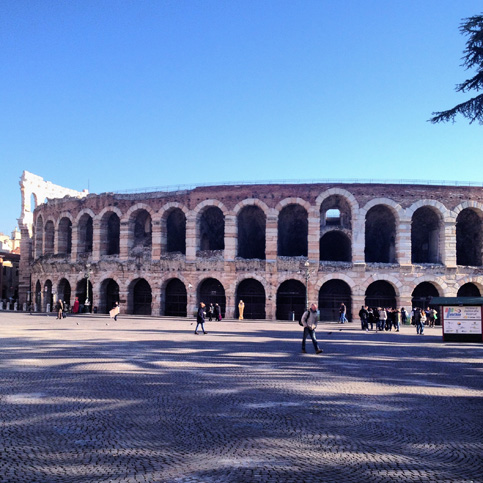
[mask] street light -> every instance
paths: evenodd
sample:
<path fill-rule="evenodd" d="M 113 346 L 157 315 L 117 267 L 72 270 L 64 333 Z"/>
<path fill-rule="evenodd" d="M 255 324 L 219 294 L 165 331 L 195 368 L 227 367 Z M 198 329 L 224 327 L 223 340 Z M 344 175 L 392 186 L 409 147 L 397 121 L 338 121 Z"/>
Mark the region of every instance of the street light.
<path fill-rule="evenodd" d="M 86 280 L 87 278 L 86 287 L 86 299 L 84 304 L 87 308 L 87 311 L 89 311 L 90 302 L 89 301 L 89 281 L 91 272 L 90 269 L 90 263 L 87 263 L 86 266 Z"/>
<path fill-rule="evenodd" d="M 308 260 L 306 260 L 304 264 L 305 274 L 306 295 L 306 309 L 307 311 L 309 307 L 308 290 L 308 283 L 310 276 L 310 264 Z"/>

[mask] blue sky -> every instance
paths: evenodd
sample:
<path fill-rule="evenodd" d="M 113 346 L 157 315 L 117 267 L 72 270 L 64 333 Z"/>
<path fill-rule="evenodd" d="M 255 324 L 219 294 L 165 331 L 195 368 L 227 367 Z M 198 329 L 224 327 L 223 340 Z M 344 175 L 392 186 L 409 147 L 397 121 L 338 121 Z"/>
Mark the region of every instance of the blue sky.
<path fill-rule="evenodd" d="M 455 85 L 475 74 L 460 67 L 466 39 L 458 30 L 462 19 L 483 12 L 482 0 L 236 0 L 118 1 L 104 0 L 3 0 L 0 4 L 0 139 L 1 187 L 0 232 L 9 233 L 15 228 L 21 209 L 19 179 L 24 169 L 65 187 L 97 193 L 151 187 L 265 180 L 375 179 L 390 180 L 410 179 L 483 182 L 483 126 L 458 118 L 455 124 L 433 125 L 427 122 L 432 112 L 452 107 L 472 96 L 455 92 Z"/>

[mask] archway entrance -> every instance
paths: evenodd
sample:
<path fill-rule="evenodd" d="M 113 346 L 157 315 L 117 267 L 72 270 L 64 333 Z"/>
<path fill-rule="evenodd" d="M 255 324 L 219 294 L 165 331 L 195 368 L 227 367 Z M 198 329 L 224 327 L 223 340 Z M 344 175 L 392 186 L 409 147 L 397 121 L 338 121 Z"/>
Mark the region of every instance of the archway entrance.
<path fill-rule="evenodd" d="M 369 307 L 382 307 L 386 308 L 393 307 L 397 307 L 396 294 L 393 286 L 387 281 L 379 280 L 369 285 L 366 291 L 365 298 L 365 304 Z"/>
<path fill-rule="evenodd" d="M 319 292 L 318 304 L 320 313 L 320 320 L 327 321 L 337 321 L 339 318 L 339 310 L 341 303 L 344 303 L 347 309 L 346 317 L 350 322 L 352 319 L 351 309 L 352 311 L 351 288 L 347 283 L 339 279 L 335 279 L 324 283 Z"/>
<path fill-rule="evenodd" d="M 211 302 L 214 306 L 217 302 L 220 307 L 222 316 L 225 317 L 226 309 L 226 302 L 225 291 L 223 285 L 216 279 L 212 278 L 208 278 L 201 283 L 199 287 L 199 302 L 204 302 L 208 307 Z"/>
<path fill-rule="evenodd" d="M 235 316 L 237 319 L 239 316 L 238 304 L 241 299 L 245 303 L 244 311 L 244 319 L 265 319 L 266 315 L 265 310 L 265 290 L 262 284 L 258 280 L 252 279 L 245 279 L 238 285 L 235 304 L 236 309 Z"/>
<path fill-rule="evenodd" d="M 287 280 L 281 284 L 277 291 L 276 306 L 276 318 L 279 320 L 291 320 L 293 315 L 295 320 L 299 320 L 306 308 L 306 288 L 304 284 L 296 280 Z"/>
<path fill-rule="evenodd" d="M 172 316 L 187 317 L 187 293 L 186 288 L 183 282 L 178 279 L 172 279 L 167 283 L 165 293 L 165 307 L 164 314 L 168 316 Z"/>
<path fill-rule="evenodd" d="M 152 292 L 149 283 L 144 279 L 139 279 L 133 282 L 132 287 L 132 298 L 133 314 L 138 315 L 151 315 Z"/>

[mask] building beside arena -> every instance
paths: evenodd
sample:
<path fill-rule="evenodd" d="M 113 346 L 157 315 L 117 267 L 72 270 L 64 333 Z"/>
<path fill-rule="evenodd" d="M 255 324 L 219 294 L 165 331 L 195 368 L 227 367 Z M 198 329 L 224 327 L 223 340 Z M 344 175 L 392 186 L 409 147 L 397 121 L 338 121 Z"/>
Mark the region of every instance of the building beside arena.
<path fill-rule="evenodd" d="M 123 194 L 119 193 L 88 194 L 55 186 L 25 171 L 21 177 L 22 213 L 19 223 L 22 232 L 20 297 L 23 302 L 32 301 L 38 310 L 45 311 L 60 298 L 72 304 L 75 297 L 89 310 L 106 313 L 118 299 L 124 313 L 178 316 L 192 316 L 199 302 L 218 303 L 225 317 L 237 317 L 239 299 L 245 302 L 245 318 L 290 319 L 301 315 L 307 300 L 318 302 L 322 319 L 337 319 L 339 305 L 343 302 L 348 308 L 348 315 L 357 314 L 361 305 L 393 307 L 426 306 L 431 297 L 480 296 L 483 288 L 483 187 L 384 183 L 357 183 L 265 184 L 204 186 L 191 189 Z"/>

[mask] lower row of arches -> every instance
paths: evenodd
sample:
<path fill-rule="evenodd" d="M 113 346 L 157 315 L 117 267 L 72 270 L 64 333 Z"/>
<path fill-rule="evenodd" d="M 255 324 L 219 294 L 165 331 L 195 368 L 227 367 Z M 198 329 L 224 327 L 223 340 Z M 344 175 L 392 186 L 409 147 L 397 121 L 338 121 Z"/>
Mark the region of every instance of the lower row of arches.
<path fill-rule="evenodd" d="M 51 279 L 47 280 L 43 287 L 39 279 L 35 287 L 35 304 L 38 311 L 53 310 L 55 302 L 60 298 L 69 308 L 78 299 L 80 305 L 79 312 L 89 312 L 108 313 L 117 301 L 121 302 L 123 313 L 139 315 L 153 315 L 153 292 L 149 282 L 143 278 L 135 279 L 129 284 L 125 301 L 120 291 L 119 284 L 112 278 L 105 279 L 101 284 L 98 293 L 93 293 L 92 283 L 86 278 L 79 280 L 73 290 L 68 280 L 63 278 L 54 289 Z M 196 299 L 192 303 L 219 304 L 223 317 L 238 317 L 238 305 L 241 299 L 245 304 L 244 319 L 266 319 L 267 298 L 264 286 L 258 280 L 249 278 L 241 281 L 237 287 L 233 307 L 227 307 L 227 297 L 222 283 L 214 278 L 207 278 L 196 287 L 195 292 Z M 352 307 L 352 290 L 344 280 L 332 279 L 323 284 L 318 293 L 318 303 L 321 320 L 329 321 L 338 320 L 340 304 L 344 303 L 347 309 L 347 318 L 352 321 L 352 310 L 359 311 Z M 297 280 L 292 279 L 281 283 L 276 292 L 275 318 L 279 320 L 299 319 L 305 309 L 307 301 L 306 285 Z M 166 283 L 160 297 L 159 315 L 183 317 L 190 316 L 188 304 L 188 290 L 192 289 L 191 285 L 186 286 L 180 279 L 174 278 Z M 372 282 L 366 289 L 364 303 L 371 307 L 399 307 L 396 292 L 392 284 L 383 280 Z M 413 289 L 411 302 L 413 307 L 427 307 L 432 297 L 442 296 L 431 282 L 422 282 Z M 466 283 L 459 288 L 457 296 L 481 297 L 480 289 L 474 283 Z"/>

